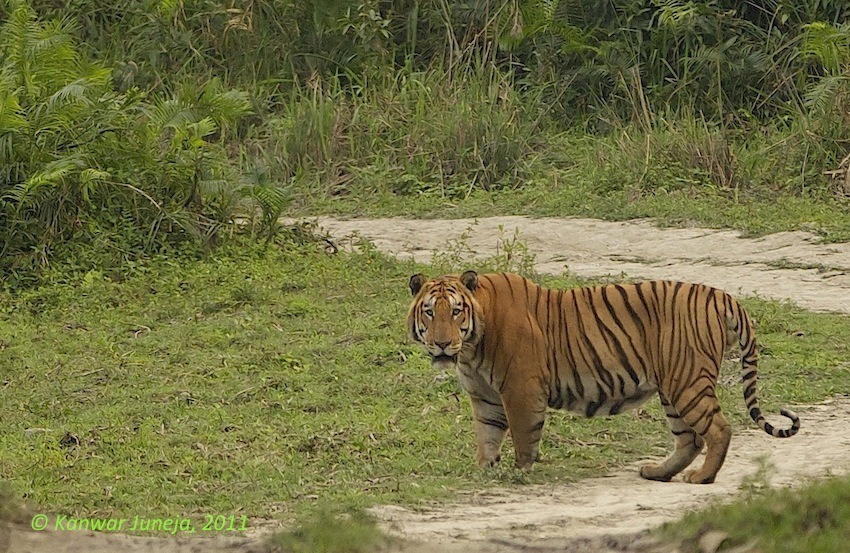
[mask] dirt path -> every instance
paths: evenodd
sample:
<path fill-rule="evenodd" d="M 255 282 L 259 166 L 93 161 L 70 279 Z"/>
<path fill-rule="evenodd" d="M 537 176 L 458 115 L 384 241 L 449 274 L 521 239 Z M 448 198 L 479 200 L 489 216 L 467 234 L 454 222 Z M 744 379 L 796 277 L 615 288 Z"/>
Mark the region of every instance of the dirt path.
<path fill-rule="evenodd" d="M 504 237 L 511 238 L 516 228 L 520 238 L 536 256 L 536 268 L 543 273 L 561 274 L 566 267 L 578 276 L 596 276 L 625 274 L 634 277 L 676 279 L 700 282 L 724 289 L 732 293 L 790 300 L 807 309 L 850 312 L 850 244 L 818 244 L 816 236 L 803 232 L 783 232 L 755 239 L 740 238 L 736 231 L 695 228 L 677 229 L 660 229 L 645 221 L 611 222 L 589 219 L 534 219 L 517 215 L 477 219 L 439 220 L 382 219 L 370 220 L 338 220 L 319 217 L 319 225 L 339 238 L 355 231 L 373 241 L 381 251 L 427 263 L 434 251 L 445 251 L 448 240 L 456 239 L 468 228 L 472 228 L 466 243 L 478 256 L 485 257 L 494 254 L 502 225 Z"/>
<path fill-rule="evenodd" d="M 850 470 L 850 399 L 842 398 L 797 410 L 804 424 L 799 434 L 790 440 L 776 440 L 755 429 L 734 435 L 730 453 L 716 483 L 708 486 L 650 482 L 639 478 L 635 468 L 569 485 L 523 487 L 517 490 L 486 490 L 460 497 L 456 504 L 411 510 L 389 505 L 373 509 L 389 531 L 417 542 L 384 552 L 411 553 L 464 552 L 477 553 L 556 553 L 658 552 L 669 551 L 636 533 L 681 516 L 682 512 L 734 495 L 744 480 L 758 470 L 761 459 L 767 459 L 772 484 L 785 485 Z M 638 277 L 681 279 L 706 283 L 740 294 L 790 300 L 805 308 L 850 313 L 850 244 L 818 245 L 816 237 L 803 232 L 781 233 L 757 239 L 741 239 L 736 232 L 701 229 L 659 229 L 644 221 L 616 223 L 584 219 L 531 219 L 524 217 L 497 217 L 484 219 L 443 221 L 394 219 L 341 221 L 322 217 L 318 223 L 339 239 L 355 231 L 372 240 L 383 252 L 427 262 L 434 251 L 445 251 L 448 239 L 456 239 L 471 226 L 466 243 L 476 256 L 492 256 L 500 235 L 510 239 L 516 227 L 520 238 L 535 255 L 539 272 L 560 273 L 567 266 L 573 273 L 584 276 L 625 275 Z M 205 551 L 246 553 L 267 551 L 261 540 L 267 529 L 247 537 L 147 538 L 79 532 L 33 532 L 23 523 L 0 528 L 0 551 L 47 553 L 118 552 L 147 553 L 185 553 Z"/>

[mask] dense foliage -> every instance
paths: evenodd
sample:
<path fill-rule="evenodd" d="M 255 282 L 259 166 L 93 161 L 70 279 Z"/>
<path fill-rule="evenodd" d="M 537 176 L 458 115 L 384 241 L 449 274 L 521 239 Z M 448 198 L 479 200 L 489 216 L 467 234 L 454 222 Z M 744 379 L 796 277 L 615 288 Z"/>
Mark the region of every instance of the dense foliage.
<path fill-rule="evenodd" d="M 26 280 L 68 243 L 96 244 L 102 255 L 87 258 L 115 264 L 180 243 L 208 246 L 241 216 L 258 222 L 257 230 L 270 231 L 295 190 L 301 203 L 324 197 L 369 201 L 370 194 L 463 199 L 475 191 L 520 187 L 532 177 L 575 158 L 574 145 L 554 148 L 552 137 L 564 131 L 599 137 L 598 164 L 642 165 L 637 177 L 603 176 L 600 191 L 634 189 L 637 195 L 684 186 L 766 196 L 778 192 L 829 198 L 850 194 L 846 157 L 850 147 L 850 5 L 841 0 L 471 0 L 274 0 L 181 2 L 176 0 L 5 0 L 0 3 L 0 265 L 5 275 Z"/>
<path fill-rule="evenodd" d="M 369 69 L 427 68 L 434 64 L 492 61 L 528 77 L 524 84 L 558 83 L 570 89 L 559 99 L 567 117 L 592 113 L 617 100 L 636 112 L 656 103 L 692 108 L 715 117 L 743 109 L 758 115 L 779 113 L 804 102 L 812 92 L 809 87 L 823 77 L 837 77 L 847 72 L 850 5 L 840 0 L 476 0 L 464 2 L 445 0 L 314 0 L 306 2 L 275 0 L 243 2 L 212 0 L 185 3 L 172 0 L 123 0 L 116 2 L 77 0 L 69 2 L 31 2 L 42 16 L 68 18 L 76 23 L 78 33 L 92 54 L 109 59 L 116 67 L 116 85 L 155 88 L 164 82 L 173 84 L 190 75 L 200 78 L 219 76 L 236 85 L 285 94 L 310 75 L 344 76 L 352 86 Z"/>

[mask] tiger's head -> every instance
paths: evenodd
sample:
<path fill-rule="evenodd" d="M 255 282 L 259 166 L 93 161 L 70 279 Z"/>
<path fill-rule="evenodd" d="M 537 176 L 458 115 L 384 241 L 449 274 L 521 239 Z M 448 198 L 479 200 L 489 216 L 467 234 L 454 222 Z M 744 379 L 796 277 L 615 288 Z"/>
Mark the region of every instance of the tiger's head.
<path fill-rule="evenodd" d="M 460 276 L 448 275 L 428 280 L 421 274 L 414 274 L 409 281 L 410 290 L 414 298 L 408 312 L 407 323 L 410 337 L 423 345 L 431 356 L 433 367 L 443 370 L 454 367 L 464 345 L 475 347 L 482 334 L 483 328 L 479 306 L 473 293 L 478 285 L 478 275 L 473 271 L 467 271 Z"/>

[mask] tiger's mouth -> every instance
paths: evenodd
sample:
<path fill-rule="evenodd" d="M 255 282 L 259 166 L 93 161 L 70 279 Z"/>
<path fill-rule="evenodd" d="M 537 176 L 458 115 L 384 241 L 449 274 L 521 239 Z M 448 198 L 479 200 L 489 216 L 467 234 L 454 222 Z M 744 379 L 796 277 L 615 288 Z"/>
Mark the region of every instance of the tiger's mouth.
<path fill-rule="evenodd" d="M 457 354 L 453 355 L 440 354 L 438 355 L 432 355 L 432 365 L 445 365 L 452 364 L 452 365 L 457 363 L 458 356 Z"/>

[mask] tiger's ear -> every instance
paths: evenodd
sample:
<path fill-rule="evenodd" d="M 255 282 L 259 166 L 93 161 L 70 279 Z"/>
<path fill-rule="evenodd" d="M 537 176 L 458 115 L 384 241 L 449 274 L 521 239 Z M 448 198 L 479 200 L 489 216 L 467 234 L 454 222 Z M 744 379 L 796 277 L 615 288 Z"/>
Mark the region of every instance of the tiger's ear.
<path fill-rule="evenodd" d="M 419 273 L 411 276 L 409 281 L 409 285 L 411 293 L 414 297 L 418 293 L 424 284 L 426 280 L 423 274 Z"/>
<path fill-rule="evenodd" d="M 461 281 L 470 291 L 474 291 L 477 287 L 478 283 L 478 274 L 474 271 L 470 270 L 463 273 L 461 277 Z"/>

